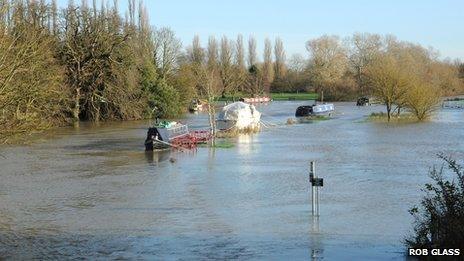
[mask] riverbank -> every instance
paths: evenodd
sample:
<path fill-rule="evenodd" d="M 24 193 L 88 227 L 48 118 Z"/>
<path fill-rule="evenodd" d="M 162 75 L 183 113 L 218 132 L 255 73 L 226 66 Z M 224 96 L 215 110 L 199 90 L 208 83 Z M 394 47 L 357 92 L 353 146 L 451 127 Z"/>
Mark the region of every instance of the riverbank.
<path fill-rule="evenodd" d="M 319 97 L 317 93 L 272 93 L 271 92 L 270 97 L 273 101 L 292 101 L 292 100 L 296 101 L 311 100 L 315 100 Z M 226 101 L 228 102 L 237 101 L 241 98 L 245 97 L 249 97 L 251 95 L 243 94 L 237 94 L 233 96 L 230 96 L 220 97 L 216 100 L 221 101 Z"/>

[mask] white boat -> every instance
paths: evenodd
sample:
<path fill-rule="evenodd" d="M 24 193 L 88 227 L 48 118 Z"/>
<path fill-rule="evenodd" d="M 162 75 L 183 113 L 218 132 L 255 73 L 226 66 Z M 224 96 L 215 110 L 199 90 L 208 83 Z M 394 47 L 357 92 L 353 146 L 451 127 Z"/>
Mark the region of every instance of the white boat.
<path fill-rule="evenodd" d="M 322 115 L 326 115 L 330 116 L 334 111 L 334 104 L 318 104 L 306 106 L 302 106 L 298 107 L 295 113 L 296 118 L 297 117 L 308 117 Z"/>
<path fill-rule="evenodd" d="M 189 131 L 187 125 L 182 124 L 177 122 L 163 121 L 158 124 L 148 129 L 147 136 L 145 143 L 146 150 L 149 151 L 163 149 L 167 149 L 171 147 L 170 145 L 173 140 L 189 135 Z"/>
<path fill-rule="evenodd" d="M 260 121 L 261 113 L 257 111 L 254 105 L 249 104 L 242 102 L 235 102 L 230 104 L 223 107 L 217 118 L 216 123 L 218 129 L 223 131 L 234 130 L 240 131 L 249 130 L 255 130 L 259 129 L 260 125 Z"/>

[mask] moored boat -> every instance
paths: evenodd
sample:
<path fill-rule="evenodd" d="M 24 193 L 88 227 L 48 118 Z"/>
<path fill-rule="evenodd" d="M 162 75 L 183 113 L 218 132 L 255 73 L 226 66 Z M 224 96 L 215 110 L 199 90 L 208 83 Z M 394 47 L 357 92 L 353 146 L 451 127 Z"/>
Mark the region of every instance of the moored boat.
<path fill-rule="evenodd" d="M 325 115 L 330 116 L 334 111 L 334 104 L 313 104 L 315 105 L 302 106 L 298 107 L 295 113 L 296 118 L 297 117 L 305 117 L 320 116 L 318 115 L 325 116 Z"/>
<path fill-rule="evenodd" d="M 189 131 L 187 125 L 182 124 L 178 122 L 170 121 L 163 121 L 152 127 L 148 128 L 147 137 L 145 141 L 145 147 L 147 151 L 166 149 L 170 148 L 171 146 L 170 144 L 175 140 L 189 135 Z"/>
<path fill-rule="evenodd" d="M 261 113 L 256 110 L 255 106 L 242 102 L 237 102 L 229 104 L 223 107 L 217 118 L 216 123 L 218 129 L 224 131 L 234 130 L 239 131 L 247 131 L 245 130 L 255 131 L 259 129 L 260 125 L 260 121 Z"/>

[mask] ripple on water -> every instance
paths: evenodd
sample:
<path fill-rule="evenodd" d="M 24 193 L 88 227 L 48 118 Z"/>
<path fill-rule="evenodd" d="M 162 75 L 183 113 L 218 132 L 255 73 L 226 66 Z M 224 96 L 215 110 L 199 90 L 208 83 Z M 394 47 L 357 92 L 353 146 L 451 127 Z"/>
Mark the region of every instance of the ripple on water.
<path fill-rule="evenodd" d="M 428 181 L 426 173 L 431 164 L 440 164 L 434 154 L 444 152 L 463 158 L 464 154 L 463 111 L 441 110 L 429 123 L 389 124 L 362 121 L 367 114 L 384 109 L 377 106 L 358 108 L 351 103 L 336 103 L 337 115 L 331 120 L 305 124 L 286 125 L 287 119 L 293 117 L 294 109 L 306 102 L 274 102 L 257 107 L 270 127 L 255 135 L 237 137 L 234 148 L 211 150 L 203 147 L 192 153 L 168 152 L 144 153 L 143 144 L 147 122 L 109 123 L 96 127 L 83 124 L 79 129 L 65 128 L 44 135 L 41 142 L 26 146 L 1 147 L 0 164 L 0 257 L 15 259 L 228 259 L 307 259 L 312 256 L 330 259 L 402 259 L 401 241 L 410 229 L 411 219 L 406 210 L 420 199 L 420 186 Z M 316 159 L 318 174 L 324 177 L 324 186 L 321 190 L 321 217 L 316 224 L 310 217 L 308 178 L 308 163 Z M 197 113 L 182 120 L 197 128 L 207 127 L 207 115 Z"/>

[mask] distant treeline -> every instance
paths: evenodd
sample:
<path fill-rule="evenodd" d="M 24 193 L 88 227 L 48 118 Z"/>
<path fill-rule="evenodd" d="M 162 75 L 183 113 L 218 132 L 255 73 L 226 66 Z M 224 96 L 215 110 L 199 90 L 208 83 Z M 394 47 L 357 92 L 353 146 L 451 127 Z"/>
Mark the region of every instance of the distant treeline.
<path fill-rule="evenodd" d="M 394 37 L 369 34 L 356 34 L 344 41 L 335 36 L 325 36 L 306 42 L 310 57 L 306 59 L 299 54 L 287 59 L 282 40 L 278 38 L 272 43 L 269 39 L 265 40 L 262 60 L 258 56 L 256 40 L 251 36 L 245 44 L 241 34 L 235 39 L 209 37 L 207 46 L 202 46 L 199 37 L 195 36 L 191 44 L 184 49 L 172 30 L 165 28 L 156 29 L 149 25 L 148 13 L 143 4 L 130 0 L 127 11 L 121 12 L 116 1 L 110 5 L 103 1 L 82 1 L 77 6 L 71 0 L 66 8 L 58 8 L 56 1 L 0 0 L 0 143 L 18 134 L 83 120 L 91 121 L 140 119 L 153 116 L 166 117 L 176 116 L 184 111 L 192 98 L 203 98 L 213 101 L 215 97 L 236 94 L 259 95 L 271 92 L 324 91 L 325 97 L 335 100 L 351 99 L 359 95 L 376 93 L 375 76 L 382 59 L 387 59 L 394 69 L 404 71 L 418 79 L 425 79 L 427 86 L 448 95 L 461 93 L 464 67 L 460 62 L 440 61 L 435 52 L 414 44 L 398 41 Z M 395 93 L 394 102 L 399 102 L 401 94 Z"/>

